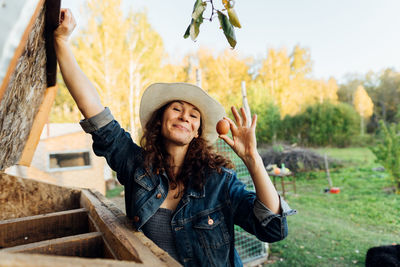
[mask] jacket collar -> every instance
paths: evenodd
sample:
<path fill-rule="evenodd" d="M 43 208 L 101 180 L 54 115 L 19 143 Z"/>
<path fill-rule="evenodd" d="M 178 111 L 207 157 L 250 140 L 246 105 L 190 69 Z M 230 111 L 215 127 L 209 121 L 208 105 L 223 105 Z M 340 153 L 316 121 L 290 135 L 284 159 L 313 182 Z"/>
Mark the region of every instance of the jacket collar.
<path fill-rule="evenodd" d="M 187 190 L 187 195 L 195 198 L 204 198 L 205 196 L 205 187 L 204 185 L 200 191 L 199 190 L 195 190 L 194 188 L 190 186 Z"/>
<path fill-rule="evenodd" d="M 198 190 L 194 189 L 190 184 L 188 188 L 186 191 L 186 195 L 191 197 L 198 198 L 204 198 L 205 196 L 205 186 L 203 186 L 201 190 Z M 165 177 L 166 180 L 169 180 L 168 176 L 164 170 L 160 175 Z"/>

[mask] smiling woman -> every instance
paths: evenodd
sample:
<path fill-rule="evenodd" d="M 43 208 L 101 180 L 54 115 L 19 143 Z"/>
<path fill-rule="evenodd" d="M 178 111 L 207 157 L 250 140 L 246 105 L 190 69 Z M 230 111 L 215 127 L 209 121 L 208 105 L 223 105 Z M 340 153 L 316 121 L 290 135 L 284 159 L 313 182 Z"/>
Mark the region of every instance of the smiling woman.
<path fill-rule="evenodd" d="M 96 155 L 105 157 L 111 168 L 115 171 L 120 182 L 125 188 L 125 199 L 126 213 L 137 230 L 141 231 L 180 263 L 186 266 L 242 266 L 241 261 L 234 247 L 234 225 L 238 225 L 261 240 L 267 242 L 279 241 L 286 237 L 288 231 L 286 217 L 295 213 L 277 193 L 265 169 L 261 158 L 257 151 L 255 132 L 257 117 L 247 118 L 243 108 L 239 112 L 232 106 L 232 111 L 235 121 L 227 118 L 223 106 L 198 86 L 185 83 L 158 83 L 150 85 L 144 92 L 141 101 L 139 114 L 143 132 L 140 146 L 134 143 L 130 136 L 114 118 L 108 108 L 104 108 L 93 85 L 79 67 L 69 47 L 67 40 L 75 25 L 75 20 L 69 10 L 62 10 L 63 18 L 59 27 L 55 33 L 55 45 L 61 72 L 67 87 L 85 118 L 81 123 L 84 130 L 93 136 L 93 148 Z M 244 184 L 238 180 L 231 161 L 216 153 L 213 146 L 218 137 L 226 142 L 247 166 L 257 192 L 246 191 Z M 216 123 L 223 118 L 228 121 L 232 136 L 218 135 L 215 130 Z"/>
<path fill-rule="evenodd" d="M 197 138 L 199 135 L 198 131 L 199 131 L 201 119 L 200 112 L 196 107 L 189 103 L 181 101 L 175 101 L 168 104 L 164 112 L 162 119 L 161 133 L 165 140 L 165 146 L 169 146 L 169 143 L 179 144 L 184 146 L 188 146 L 190 142 L 193 138 Z"/>

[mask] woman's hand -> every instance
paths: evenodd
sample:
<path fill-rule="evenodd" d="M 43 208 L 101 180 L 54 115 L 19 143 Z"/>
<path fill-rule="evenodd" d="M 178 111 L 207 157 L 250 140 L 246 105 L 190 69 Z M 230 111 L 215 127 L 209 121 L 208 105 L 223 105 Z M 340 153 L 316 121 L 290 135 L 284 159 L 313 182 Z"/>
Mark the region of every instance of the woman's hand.
<path fill-rule="evenodd" d="M 232 139 L 226 135 L 220 135 L 219 137 L 225 141 L 234 151 L 245 163 L 250 160 L 254 160 L 258 155 L 255 131 L 257 119 L 257 115 L 253 116 L 250 126 L 248 124 L 249 119 L 246 114 L 244 108 L 240 108 L 241 117 L 235 107 L 231 107 L 231 110 L 236 122 L 236 123 L 230 119 L 224 116 L 224 119 L 228 120 L 230 124 L 230 128 L 232 135 Z"/>
<path fill-rule="evenodd" d="M 54 32 L 54 37 L 56 41 L 68 41 L 69 36 L 70 36 L 74 29 L 76 25 L 76 22 L 70 9 L 66 9 L 62 8 L 60 12 L 59 26 L 57 28 Z"/>

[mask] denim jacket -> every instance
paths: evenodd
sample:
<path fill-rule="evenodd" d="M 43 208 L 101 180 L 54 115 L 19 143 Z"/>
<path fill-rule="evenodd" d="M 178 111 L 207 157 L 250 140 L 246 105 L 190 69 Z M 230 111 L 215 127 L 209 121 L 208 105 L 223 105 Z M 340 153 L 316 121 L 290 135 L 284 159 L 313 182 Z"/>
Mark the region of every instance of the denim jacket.
<path fill-rule="evenodd" d="M 212 169 L 208 170 L 206 183 L 200 192 L 188 186 L 172 217 L 171 224 L 175 239 L 180 262 L 185 266 L 243 266 L 240 258 L 234 247 L 234 224 L 238 225 L 262 241 L 271 243 L 284 239 L 288 233 L 286 216 L 297 212 L 291 209 L 281 197 L 280 199 L 282 214 L 274 214 L 257 199 L 255 193 L 246 190 L 244 184 L 239 180 L 233 170 L 223 168 L 221 174 Z M 91 134 L 94 142 L 93 148 L 96 155 L 105 157 L 109 165 L 117 174 L 118 179 L 125 188 L 126 215 L 133 220 L 134 227 L 139 230 L 157 210 L 166 198 L 168 191 L 168 177 L 164 174 L 147 174 L 142 166 L 143 152 L 142 148 L 135 144 L 128 133 L 124 131 L 106 108 L 103 112 L 87 120 L 80 121 L 83 129 Z"/>

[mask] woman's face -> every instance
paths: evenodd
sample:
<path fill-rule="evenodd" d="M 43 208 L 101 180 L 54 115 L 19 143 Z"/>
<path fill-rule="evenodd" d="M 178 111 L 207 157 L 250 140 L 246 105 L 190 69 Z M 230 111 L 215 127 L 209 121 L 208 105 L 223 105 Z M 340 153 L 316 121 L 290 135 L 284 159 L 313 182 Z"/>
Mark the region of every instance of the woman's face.
<path fill-rule="evenodd" d="M 189 103 L 182 101 L 173 101 L 166 109 L 162 117 L 162 126 L 161 133 L 164 138 L 171 143 L 178 145 L 188 145 L 193 139 L 199 136 L 198 132 L 201 122 L 201 116 L 200 112 L 196 107 Z"/>

